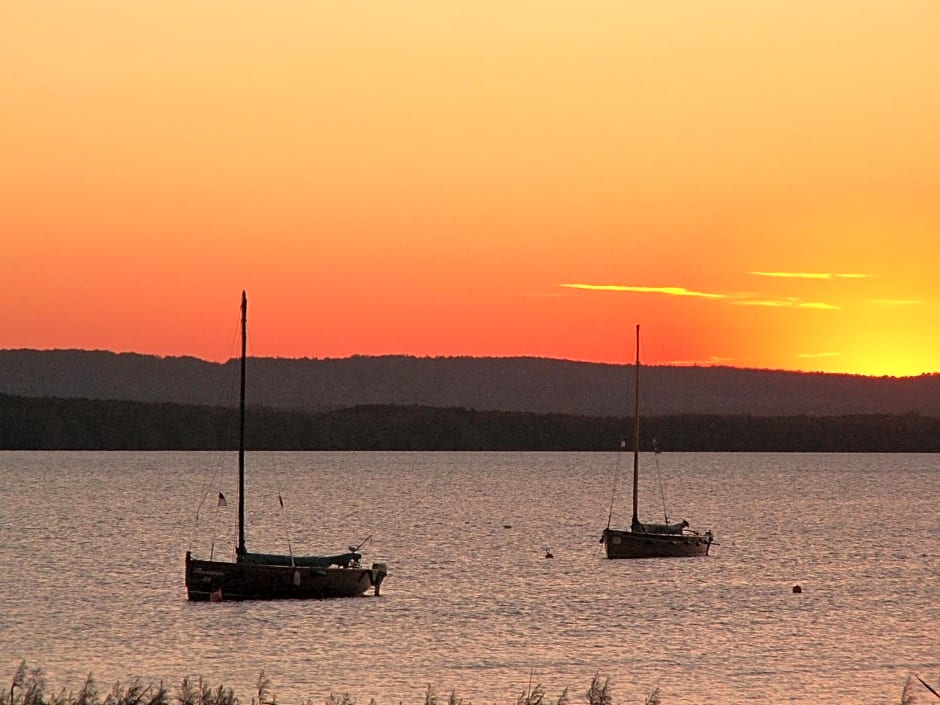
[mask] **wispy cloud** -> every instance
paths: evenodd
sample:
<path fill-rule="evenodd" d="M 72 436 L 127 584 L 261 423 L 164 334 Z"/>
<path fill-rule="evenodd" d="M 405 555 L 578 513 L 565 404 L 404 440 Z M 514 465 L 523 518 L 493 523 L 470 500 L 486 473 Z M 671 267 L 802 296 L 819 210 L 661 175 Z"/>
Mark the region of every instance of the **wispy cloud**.
<path fill-rule="evenodd" d="M 804 301 L 794 297 L 785 297 L 776 299 L 742 299 L 730 301 L 731 303 L 744 306 L 757 306 L 779 308 L 812 309 L 819 310 L 840 310 L 841 307 L 830 303 L 815 301 Z"/>
<path fill-rule="evenodd" d="M 738 305 L 747 306 L 778 307 L 781 308 L 788 307 L 790 308 L 798 306 L 799 300 L 792 297 L 787 298 L 771 299 L 766 299 L 750 298 L 737 300 L 733 302 Z"/>
<path fill-rule="evenodd" d="M 822 310 L 841 310 L 840 306 L 823 302 L 808 301 L 806 302 L 800 302 L 796 304 L 796 308 Z"/>
<path fill-rule="evenodd" d="M 810 359 L 823 358 L 836 357 L 841 354 L 837 352 L 824 352 L 822 353 L 797 353 L 795 356 L 802 359 Z"/>
<path fill-rule="evenodd" d="M 729 357 L 711 356 L 707 358 L 698 360 L 667 360 L 656 364 L 670 366 L 686 367 L 703 366 L 727 366 L 741 362 Z"/>
<path fill-rule="evenodd" d="M 698 291 L 674 286 L 658 287 L 627 285 L 608 285 L 576 283 L 559 284 L 560 287 L 591 291 L 618 292 L 666 295 L 684 297 L 692 297 L 723 301 L 729 303 L 746 306 L 758 306 L 780 308 L 827 310 L 840 310 L 839 306 L 825 302 L 815 301 L 805 301 L 796 297 L 761 298 L 755 293 L 719 293 Z"/>
<path fill-rule="evenodd" d="M 634 286 L 620 285 L 600 285 L 577 283 L 560 284 L 561 287 L 594 291 L 606 291 L 661 294 L 675 296 L 696 297 L 710 299 L 720 299 L 729 298 L 729 295 L 716 293 L 703 292 L 686 289 L 682 287 L 675 287 L 671 286 L 663 287 Z"/>
<path fill-rule="evenodd" d="M 872 301 L 873 303 L 880 306 L 909 306 L 920 305 L 924 302 L 920 300 L 894 299 L 877 299 Z"/>
<path fill-rule="evenodd" d="M 758 276 L 773 278 L 815 279 L 819 280 L 836 279 L 858 279 L 871 277 L 872 275 L 861 273 L 837 273 L 815 272 L 779 272 L 751 271 L 750 274 Z"/>

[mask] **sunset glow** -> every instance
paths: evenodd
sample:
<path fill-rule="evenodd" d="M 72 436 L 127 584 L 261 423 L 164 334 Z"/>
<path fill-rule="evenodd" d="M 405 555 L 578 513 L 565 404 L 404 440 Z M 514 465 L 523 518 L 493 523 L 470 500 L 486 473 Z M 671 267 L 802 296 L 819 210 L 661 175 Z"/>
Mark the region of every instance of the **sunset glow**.
<path fill-rule="evenodd" d="M 902 376 L 940 370 L 940 40 L 940 5 L 933 0 L 711 3 L 687 0 L 664 3 L 473 2 L 326 3 L 289 0 L 274 3 L 95 0 L 6 3 L 0 13 L 0 155 L 0 235 L 3 239 L 0 348 L 80 348 L 227 359 L 241 290 L 249 291 L 253 354 L 290 358 L 381 354 L 529 356 L 612 362 L 631 360 L 633 324 L 644 325 L 644 358 L 650 364 L 705 364 Z"/>

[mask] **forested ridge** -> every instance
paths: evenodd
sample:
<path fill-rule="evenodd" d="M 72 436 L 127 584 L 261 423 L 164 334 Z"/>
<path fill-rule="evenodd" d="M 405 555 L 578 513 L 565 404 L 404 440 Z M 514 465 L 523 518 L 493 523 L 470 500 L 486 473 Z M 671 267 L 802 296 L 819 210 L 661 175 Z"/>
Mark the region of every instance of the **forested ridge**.
<path fill-rule="evenodd" d="M 252 405 L 288 410 L 318 411 L 365 405 L 425 406 L 592 416 L 620 415 L 632 409 L 634 372 L 632 364 L 617 365 L 536 358 L 504 358 L 377 356 L 356 356 L 339 359 L 292 359 L 248 357 L 247 401 Z M 642 410 L 645 416 L 684 414 L 752 415 L 761 416 L 887 414 L 915 413 L 940 417 L 940 374 L 898 378 L 713 367 L 645 366 L 643 372 Z M 0 393 L 26 397 L 51 397 L 220 406 L 237 405 L 238 361 L 219 364 L 188 357 L 163 358 L 139 354 L 73 350 L 0 350 Z"/>
<path fill-rule="evenodd" d="M 252 450 L 611 451 L 632 434 L 632 418 L 476 410 L 458 407 L 434 407 L 414 405 L 361 405 L 318 412 L 284 411 L 258 407 L 250 408 L 246 428 L 246 446 Z M 0 395 L 0 450 L 208 450 L 237 448 L 237 411 L 230 408 L 193 405 L 81 399 L 39 398 Z M 659 447 L 666 451 L 887 452 L 940 452 L 940 418 L 915 415 L 776 416 L 687 414 L 654 416 L 641 420 L 641 448 L 651 450 L 655 437 Z"/>

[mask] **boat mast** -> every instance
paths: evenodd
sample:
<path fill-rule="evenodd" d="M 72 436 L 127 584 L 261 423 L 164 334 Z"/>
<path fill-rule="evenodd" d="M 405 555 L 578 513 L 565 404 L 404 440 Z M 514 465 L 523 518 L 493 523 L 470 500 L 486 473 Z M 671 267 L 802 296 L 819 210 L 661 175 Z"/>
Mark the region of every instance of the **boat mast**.
<path fill-rule="evenodd" d="M 640 359 L 640 339 L 639 335 L 640 327 L 637 323 L 636 328 L 636 349 L 635 372 L 635 383 L 634 426 L 633 431 L 634 439 L 633 476 L 633 513 L 632 522 L 634 526 L 639 523 L 638 516 L 638 487 L 639 443 L 639 381 Z"/>
<path fill-rule="evenodd" d="M 246 552 L 244 525 L 245 503 L 244 471 L 245 429 L 245 398 L 247 331 L 247 298 L 246 293 L 243 289 L 241 307 L 241 343 L 240 376 L 239 425 L 238 470 L 238 540 L 237 555 L 242 557 Z"/>

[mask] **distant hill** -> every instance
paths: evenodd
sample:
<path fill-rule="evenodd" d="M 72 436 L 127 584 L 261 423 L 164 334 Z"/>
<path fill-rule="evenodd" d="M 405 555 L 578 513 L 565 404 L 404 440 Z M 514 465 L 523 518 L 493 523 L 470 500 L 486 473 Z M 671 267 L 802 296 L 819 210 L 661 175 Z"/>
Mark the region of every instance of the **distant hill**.
<path fill-rule="evenodd" d="M 535 358 L 482 358 L 460 357 L 357 356 L 339 359 L 250 358 L 247 399 L 252 405 L 284 410 L 318 411 L 363 405 L 411 405 L 606 417 L 631 413 L 632 366 Z M 915 414 L 940 417 L 940 375 L 896 378 L 729 368 L 652 366 L 643 368 L 642 415 L 703 414 L 769 416 L 881 414 Z M 0 350 L 0 393 L 25 397 L 54 397 L 220 406 L 233 406 L 237 401 L 237 362 L 219 364 L 188 357 L 161 357 L 137 354 L 73 350 Z"/>

